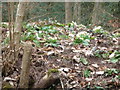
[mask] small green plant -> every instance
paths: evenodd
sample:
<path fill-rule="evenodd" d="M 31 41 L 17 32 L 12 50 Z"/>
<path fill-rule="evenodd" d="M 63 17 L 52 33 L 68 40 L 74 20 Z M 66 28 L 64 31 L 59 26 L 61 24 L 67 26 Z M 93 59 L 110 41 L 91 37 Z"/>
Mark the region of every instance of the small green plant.
<path fill-rule="evenodd" d="M 77 37 L 74 41 L 74 44 L 79 44 L 83 42 L 84 41 L 78 38 Z"/>
<path fill-rule="evenodd" d="M 118 63 L 116 62 L 120 61 L 120 52 L 119 51 L 115 51 L 112 53 L 115 53 L 114 57 L 110 58 L 110 61 L 113 63 Z"/>
<path fill-rule="evenodd" d="M 112 37 L 115 38 L 120 37 L 120 33 L 115 33 L 115 35 L 114 33 Z"/>
<path fill-rule="evenodd" d="M 46 39 L 46 44 L 44 45 L 49 46 L 59 47 L 58 46 L 57 40 L 58 41 L 59 40 L 55 39 L 48 39 L 47 41 Z"/>
<path fill-rule="evenodd" d="M 99 86 L 95 86 L 94 89 L 97 90 L 105 90 L 103 87 Z"/>
<path fill-rule="evenodd" d="M 115 79 L 116 78 L 120 80 L 120 75 L 116 75 Z"/>
<path fill-rule="evenodd" d="M 35 37 L 34 33 L 29 32 L 23 37 L 25 41 L 26 40 L 31 40 L 32 41 L 36 39 L 36 35 Z"/>
<path fill-rule="evenodd" d="M 89 64 L 88 63 L 87 59 L 82 57 L 81 59 L 80 57 L 80 61 L 85 65 Z"/>
<path fill-rule="evenodd" d="M 108 58 L 109 57 L 109 53 L 103 53 L 102 56 L 104 58 Z"/>
<path fill-rule="evenodd" d="M 59 32 L 59 31 L 54 29 L 50 29 L 49 28 L 48 33 L 52 33 L 55 34 Z"/>
<path fill-rule="evenodd" d="M 94 33 L 103 33 L 104 32 L 102 27 L 100 26 L 95 27 L 97 26 L 95 26 L 93 30 Z"/>
<path fill-rule="evenodd" d="M 95 56 L 101 58 L 102 57 L 100 53 L 101 51 L 100 50 L 96 50 L 94 53 Z"/>
<path fill-rule="evenodd" d="M 54 25 L 56 26 L 63 27 L 66 25 L 56 22 Z"/>
<path fill-rule="evenodd" d="M 35 46 L 40 47 L 40 42 L 37 40 L 33 40 L 33 42 L 37 45 Z"/>
<path fill-rule="evenodd" d="M 52 27 L 54 26 L 49 25 L 51 26 L 45 26 L 40 29 L 43 31 L 47 31 L 54 28 Z"/>
<path fill-rule="evenodd" d="M 60 38 L 64 39 L 68 39 L 70 37 L 66 35 L 60 35 Z"/>
<path fill-rule="evenodd" d="M 44 33 L 38 33 L 38 37 L 42 38 L 47 35 Z"/>
<path fill-rule="evenodd" d="M 57 43 L 58 40 L 54 39 L 49 39 L 45 42 L 50 43 Z"/>
<path fill-rule="evenodd" d="M 120 71 L 116 69 L 109 69 L 105 71 L 105 76 L 110 76 L 114 74 L 118 74 Z"/>
<path fill-rule="evenodd" d="M 85 77 L 87 78 L 90 77 L 90 75 L 91 71 L 87 69 L 83 72 L 84 76 Z"/>
<path fill-rule="evenodd" d="M 9 43 L 10 39 L 11 38 L 7 37 L 3 40 L 3 44 L 6 45 Z"/>
<path fill-rule="evenodd" d="M 86 32 L 81 32 L 77 34 L 75 40 L 74 39 L 74 44 L 82 44 L 86 46 L 90 44 L 89 43 L 91 39 L 90 35 Z"/>
<path fill-rule="evenodd" d="M 0 25 L 4 28 L 8 28 L 8 26 L 9 25 L 5 24 Z"/>

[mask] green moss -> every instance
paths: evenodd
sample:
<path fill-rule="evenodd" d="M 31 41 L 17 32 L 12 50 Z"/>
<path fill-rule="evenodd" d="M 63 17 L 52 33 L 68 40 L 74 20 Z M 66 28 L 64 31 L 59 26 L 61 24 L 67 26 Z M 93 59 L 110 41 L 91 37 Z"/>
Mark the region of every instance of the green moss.
<path fill-rule="evenodd" d="M 58 73 L 60 71 L 57 69 L 49 69 L 48 71 L 48 75 L 50 75 L 52 73 Z"/>
<path fill-rule="evenodd" d="M 12 88 L 14 87 L 10 85 L 9 82 L 3 82 L 3 87 L 1 87 L 5 90 L 7 90 L 8 88 Z"/>

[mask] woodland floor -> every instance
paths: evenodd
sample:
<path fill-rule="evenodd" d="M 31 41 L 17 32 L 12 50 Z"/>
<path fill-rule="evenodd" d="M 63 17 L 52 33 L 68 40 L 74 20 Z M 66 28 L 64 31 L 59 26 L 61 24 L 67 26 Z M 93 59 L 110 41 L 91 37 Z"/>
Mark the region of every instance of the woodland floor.
<path fill-rule="evenodd" d="M 73 24 L 74 26 L 70 25 L 69 28 L 69 32 L 62 24 L 60 25 L 52 25 L 58 30 L 62 30 L 60 34 L 60 32 L 53 34 L 49 33 L 50 36 L 55 38 L 56 36 L 58 41 L 51 44 L 46 45 L 45 39 L 38 39 L 43 41 L 44 42 L 40 43 L 39 47 L 35 46 L 35 43 L 30 40 L 33 44 L 33 49 L 31 58 L 30 77 L 30 87 L 33 87 L 38 84 L 39 86 L 39 82 L 44 75 L 51 69 L 59 70 L 60 80 L 60 81 L 54 84 L 49 87 L 46 88 L 50 90 L 55 90 L 63 88 L 63 90 L 67 88 L 67 89 L 71 89 L 71 90 L 76 88 L 87 89 L 93 89 L 97 90 L 98 89 L 103 90 L 105 89 L 116 90 L 120 89 L 120 52 L 119 41 L 118 36 L 114 37 L 113 35 L 120 32 L 120 30 L 119 30 L 115 32 L 109 32 L 108 34 L 104 34 L 101 32 L 96 32 L 98 33 L 91 31 L 95 28 L 87 28 L 83 26 Z M 23 49 L 21 46 L 21 49 L 18 62 L 13 66 L 9 66 L 9 62 L 8 60 L 6 65 L 6 61 L 4 62 L 3 75 L 3 80 L 7 79 L 5 78 L 10 78 L 9 83 L 15 88 L 18 86 L 21 68 L 21 64 L 23 53 Z M 90 34 L 95 39 L 90 39 L 89 45 L 84 44 L 81 42 L 82 43 L 73 44 L 73 43 L 75 39 L 69 36 L 74 30 L 74 35 L 78 34 L 80 32 L 86 32 Z M 3 52 L 3 58 L 7 57 L 8 54 L 5 53 L 10 53 L 9 50 L 9 45 L 6 45 L 7 50 L 6 48 Z M 59 38 L 61 34 L 64 34 L 70 38 L 61 39 Z M 112 54 L 113 56 L 113 62 L 110 61 Z M 117 56 L 114 56 L 117 54 L 114 54 L 116 51 L 119 52 Z M 24 33 L 29 33 L 26 31 L 24 31 Z M 114 60 L 118 60 L 115 63 Z M 50 24 L 46 27 L 51 26 Z M 57 42 L 58 46 L 55 45 Z M 95 49 L 95 50 L 92 49 L 96 48 Z"/>

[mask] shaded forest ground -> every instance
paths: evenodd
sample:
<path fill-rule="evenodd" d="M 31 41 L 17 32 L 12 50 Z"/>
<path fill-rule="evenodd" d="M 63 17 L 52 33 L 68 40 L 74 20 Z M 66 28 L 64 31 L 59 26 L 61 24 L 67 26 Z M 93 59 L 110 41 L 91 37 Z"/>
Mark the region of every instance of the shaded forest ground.
<path fill-rule="evenodd" d="M 103 89 L 107 88 L 111 89 L 116 90 L 120 88 L 120 29 L 112 30 L 105 30 L 100 26 L 91 26 L 77 25 L 77 24 L 73 22 L 68 24 L 63 24 L 56 22 L 48 22 L 42 21 L 44 22 L 35 23 L 31 23 L 23 25 L 23 31 L 21 37 L 21 43 L 24 42 L 32 42 L 33 48 L 31 58 L 30 76 L 29 87 L 31 88 L 40 86 L 40 81 L 43 76 L 48 72 L 50 72 L 54 74 L 59 73 L 59 78 L 58 82 L 54 83 L 51 85 L 46 86 L 45 88 L 50 89 L 67 88 L 71 89 L 76 88 L 85 88 L 90 89 L 88 88 Z M 7 32 L 3 30 L 3 42 L 4 46 L 2 49 L 2 54 L 4 62 L 3 73 L 3 80 L 5 84 L 3 84 L 3 88 L 17 88 L 18 86 L 20 75 L 21 67 L 21 63 L 23 54 L 24 54 L 22 45 L 21 45 L 18 62 L 16 64 L 12 65 L 9 59 L 11 52 L 10 53 L 9 42 L 9 37 L 7 37 Z"/>

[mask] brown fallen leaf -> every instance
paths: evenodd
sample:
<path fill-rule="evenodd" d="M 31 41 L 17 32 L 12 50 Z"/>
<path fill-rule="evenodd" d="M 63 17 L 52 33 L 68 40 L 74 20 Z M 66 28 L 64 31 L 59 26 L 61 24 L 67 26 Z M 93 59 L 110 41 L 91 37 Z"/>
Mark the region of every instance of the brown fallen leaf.
<path fill-rule="evenodd" d="M 94 67 L 90 66 L 86 67 L 91 71 L 95 71 Z"/>

